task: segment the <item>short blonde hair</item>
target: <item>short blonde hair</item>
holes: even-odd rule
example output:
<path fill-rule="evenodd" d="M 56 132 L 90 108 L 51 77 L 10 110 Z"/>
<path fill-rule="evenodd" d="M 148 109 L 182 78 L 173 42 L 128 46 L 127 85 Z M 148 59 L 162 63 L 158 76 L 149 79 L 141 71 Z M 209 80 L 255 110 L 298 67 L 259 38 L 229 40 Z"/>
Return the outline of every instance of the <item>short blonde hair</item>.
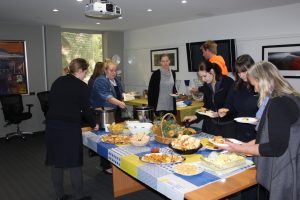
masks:
<path fill-rule="evenodd" d="M 217 54 L 217 43 L 211 40 L 209 40 L 205 42 L 200 48 L 202 50 L 207 50 L 207 49 L 213 53 L 213 54 Z"/>
<path fill-rule="evenodd" d="M 117 66 L 117 62 L 116 64 L 113 60 L 109 59 L 105 59 L 104 63 L 104 67 L 106 71 L 110 65 L 114 65 Z"/>
<path fill-rule="evenodd" d="M 248 71 L 248 76 L 250 76 L 253 78 L 258 81 L 259 89 L 260 96 L 259 97 L 258 105 L 261 106 L 264 99 L 266 97 L 274 98 L 275 97 L 287 95 L 292 95 L 300 97 L 300 93 L 297 92 L 290 84 L 280 73 L 276 66 L 269 62 L 265 61 L 261 61 L 253 65 Z"/>

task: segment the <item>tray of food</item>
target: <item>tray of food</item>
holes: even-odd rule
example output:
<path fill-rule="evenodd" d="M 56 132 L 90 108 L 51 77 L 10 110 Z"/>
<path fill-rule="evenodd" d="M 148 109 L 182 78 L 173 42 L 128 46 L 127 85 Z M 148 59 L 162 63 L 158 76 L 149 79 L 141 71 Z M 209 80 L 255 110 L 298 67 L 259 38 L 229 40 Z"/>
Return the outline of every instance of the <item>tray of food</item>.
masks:
<path fill-rule="evenodd" d="M 105 143 L 114 144 L 129 144 L 130 142 L 130 136 L 126 135 L 119 135 L 105 134 L 107 135 L 103 135 L 100 140 Z"/>
<path fill-rule="evenodd" d="M 182 163 L 184 164 L 179 164 L 175 166 L 174 165 L 174 169 L 173 171 L 178 174 L 186 176 L 192 176 L 197 175 L 203 172 L 204 170 L 203 168 L 195 164 L 188 164 Z"/>
<path fill-rule="evenodd" d="M 202 146 L 199 139 L 186 135 L 180 135 L 180 136 L 172 141 L 169 145 L 170 148 L 177 153 L 182 154 L 192 154 L 197 152 Z"/>
<path fill-rule="evenodd" d="M 208 157 L 206 157 L 202 158 L 202 164 L 206 167 L 210 169 L 215 171 L 219 170 L 223 170 L 235 167 L 245 165 L 246 163 L 246 161 L 245 157 L 237 154 L 228 152 L 229 153 L 225 153 L 211 152 Z"/>
<path fill-rule="evenodd" d="M 158 164 L 171 164 L 183 162 L 186 159 L 182 156 L 174 154 L 158 153 L 148 153 L 150 154 L 145 154 L 145 155 L 140 157 L 140 160 L 147 163 Z"/>

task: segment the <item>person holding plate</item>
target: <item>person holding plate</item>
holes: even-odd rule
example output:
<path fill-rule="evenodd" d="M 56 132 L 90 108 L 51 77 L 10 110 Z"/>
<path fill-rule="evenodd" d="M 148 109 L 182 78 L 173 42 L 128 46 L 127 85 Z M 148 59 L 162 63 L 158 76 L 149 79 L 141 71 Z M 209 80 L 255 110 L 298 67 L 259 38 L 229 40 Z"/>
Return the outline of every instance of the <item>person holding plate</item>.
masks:
<path fill-rule="evenodd" d="M 247 54 L 245 54 L 238 57 L 235 64 L 235 83 L 231 89 L 228 95 L 225 106 L 229 111 L 223 109 L 219 109 L 218 113 L 221 118 L 229 114 L 231 114 L 235 117 L 239 119 L 246 119 L 240 123 L 236 123 L 236 139 L 241 140 L 239 141 L 247 142 L 256 138 L 255 125 L 248 123 L 252 123 L 251 122 L 248 117 L 254 118 L 258 109 L 257 103 L 258 101 L 258 94 L 254 92 L 254 87 L 248 82 L 247 77 L 247 72 L 250 67 L 255 64 L 251 56 Z"/>
<path fill-rule="evenodd" d="M 233 117 L 230 115 L 220 118 L 218 115 L 218 109 L 223 108 L 225 104 L 228 94 L 234 82 L 230 77 L 221 74 L 221 70 L 217 64 L 205 61 L 200 64 L 198 74 L 204 83 L 202 87 L 192 89 L 192 92 L 201 92 L 204 94 L 203 100 L 204 106 L 209 112 L 209 117 L 198 113 L 192 116 L 188 116 L 184 117 L 183 121 L 190 123 L 195 123 L 200 122 L 202 119 L 203 121 L 202 131 L 214 135 L 221 135 L 224 137 L 234 137 L 235 130 L 235 126 L 233 121 Z M 198 90 L 194 91 L 193 90 Z"/>
<path fill-rule="evenodd" d="M 162 116 L 167 113 L 172 113 L 176 116 L 176 99 L 169 94 L 176 94 L 177 92 L 175 85 L 176 79 L 176 75 L 175 70 L 171 70 L 170 67 L 170 58 L 168 54 L 163 54 L 160 56 L 160 60 L 161 68 L 153 72 L 150 79 L 148 87 L 148 105 L 153 107 L 155 112 L 156 117 L 157 116 Z"/>
<path fill-rule="evenodd" d="M 263 61 L 252 66 L 248 71 L 248 78 L 250 82 L 254 87 L 255 91 L 259 93 L 259 99 L 258 104 L 262 105 L 265 98 L 269 98 L 259 122 L 258 130 L 256 139 L 244 144 L 237 144 L 225 142 L 229 146 L 220 148 L 233 152 L 238 152 L 246 154 L 251 154 L 256 156 L 255 160 L 257 171 L 257 182 L 269 191 L 269 199 L 274 200 L 280 200 L 284 199 L 295 200 L 300 199 L 300 174 L 298 173 L 300 170 L 300 139 L 299 135 L 300 131 L 300 93 L 293 88 L 287 80 L 285 80 L 276 67 L 271 62 Z"/>

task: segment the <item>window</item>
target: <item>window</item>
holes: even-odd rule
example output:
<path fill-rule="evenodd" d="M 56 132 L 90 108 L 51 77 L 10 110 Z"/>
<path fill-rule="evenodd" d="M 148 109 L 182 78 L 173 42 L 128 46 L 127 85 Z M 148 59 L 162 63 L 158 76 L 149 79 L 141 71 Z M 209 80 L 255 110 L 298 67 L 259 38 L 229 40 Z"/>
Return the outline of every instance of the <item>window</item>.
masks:
<path fill-rule="evenodd" d="M 94 34 L 80 33 L 66 32 L 62 32 L 61 36 L 62 50 L 62 72 L 64 72 L 64 68 L 67 67 L 70 62 L 75 58 L 81 58 L 85 59 L 89 62 L 90 66 L 87 74 L 84 81 L 87 82 L 89 79 L 93 71 L 95 63 L 101 61 L 103 61 L 103 53 L 102 34 Z"/>

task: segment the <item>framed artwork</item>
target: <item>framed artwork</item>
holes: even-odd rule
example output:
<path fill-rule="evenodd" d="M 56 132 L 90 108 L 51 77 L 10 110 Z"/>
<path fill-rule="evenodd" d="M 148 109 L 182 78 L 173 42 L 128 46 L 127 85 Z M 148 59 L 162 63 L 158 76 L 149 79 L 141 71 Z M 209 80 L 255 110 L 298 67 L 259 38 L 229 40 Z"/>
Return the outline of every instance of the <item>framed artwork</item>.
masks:
<path fill-rule="evenodd" d="M 29 94 L 28 75 L 27 63 L 26 52 L 26 42 L 21 40 L 16 41 L 8 40 L 0 40 L 0 95 L 13 94 Z"/>
<path fill-rule="evenodd" d="M 171 69 L 176 71 L 177 73 L 179 70 L 178 52 L 178 48 L 170 48 L 168 49 L 162 49 L 152 50 L 150 51 L 151 61 L 151 70 L 152 72 L 160 68 L 161 64 L 160 63 L 160 59 L 161 55 L 165 54 L 169 54 L 168 55 L 170 59 L 170 67 Z"/>
<path fill-rule="evenodd" d="M 300 44 L 289 44 L 285 45 L 279 45 L 263 46 L 262 49 L 262 60 L 268 61 L 272 63 L 281 71 L 283 76 L 287 78 L 300 78 Z"/>

